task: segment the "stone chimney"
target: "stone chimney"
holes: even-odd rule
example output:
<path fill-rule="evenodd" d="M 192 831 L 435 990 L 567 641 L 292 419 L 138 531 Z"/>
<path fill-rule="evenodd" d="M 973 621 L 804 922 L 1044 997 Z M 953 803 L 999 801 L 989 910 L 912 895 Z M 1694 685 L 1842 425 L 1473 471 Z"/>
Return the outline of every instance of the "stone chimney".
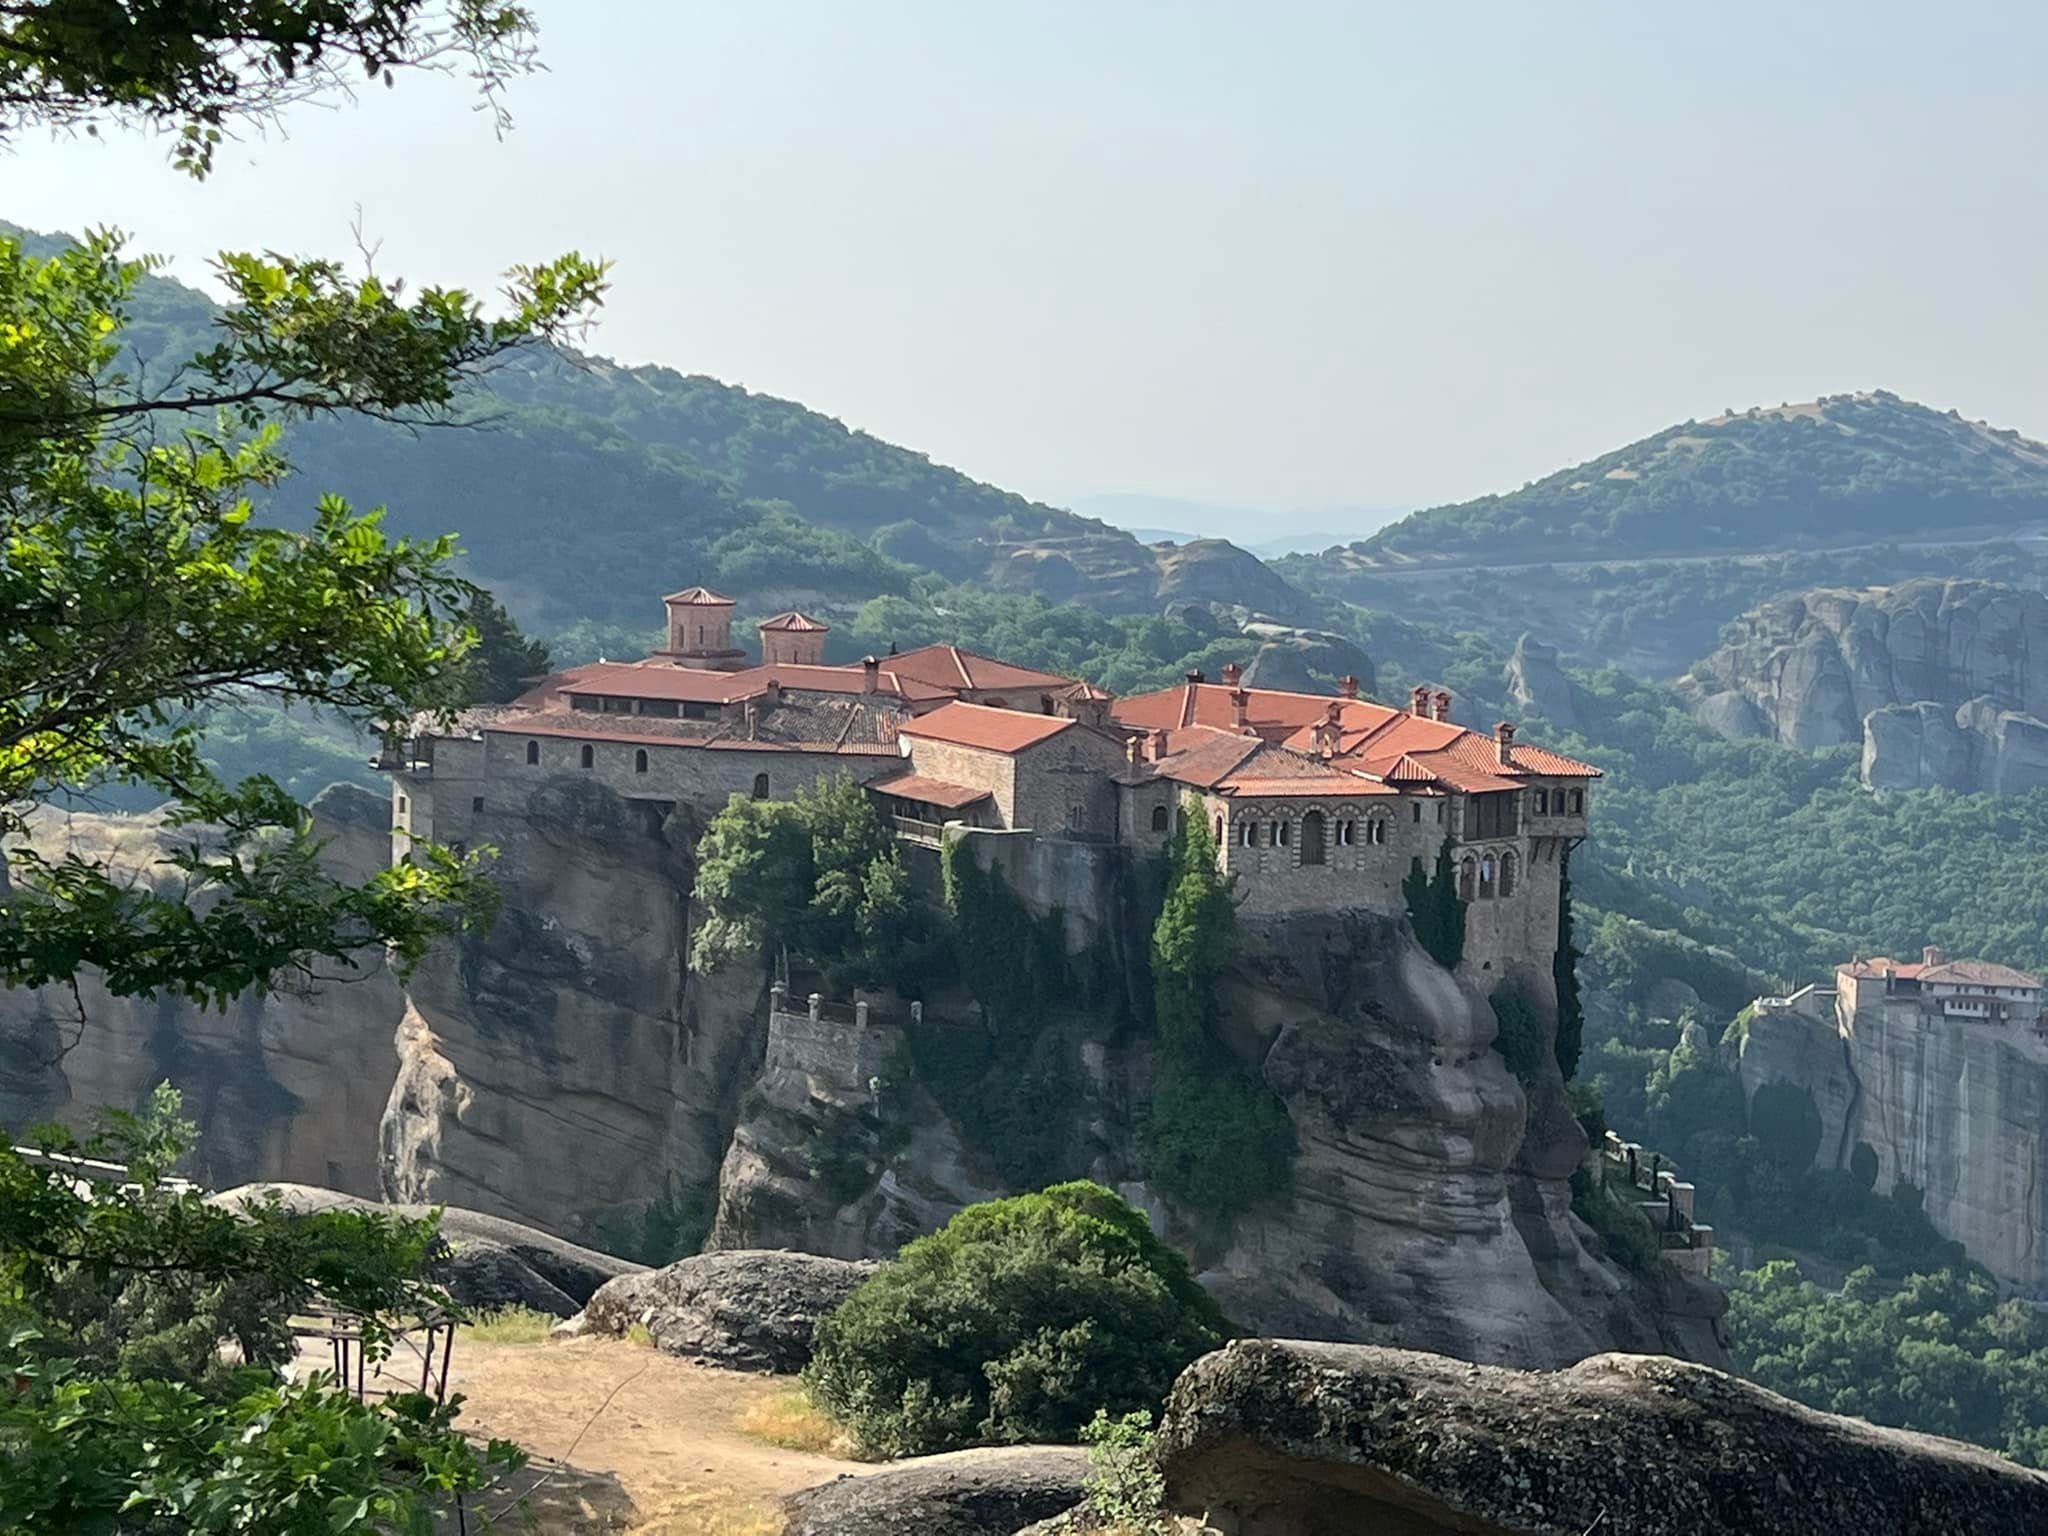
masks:
<path fill-rule="evenodd" d="M 1221 673 L 1221 681 L 1223 685 L 1234 689 L 1240 687 L 1243 671 L 1239 663 L 1232 661 L 1224 664 Z"/>
<path fill-rule="evenodd" d="M 880 664 L 876 656 L 870 655 L 862 659 L 863 675 L 863 693 L 872 695 L 878 691 Z"/>
<path fill-rule="evenodd" d="M 1946 957 L 1943 947 L 1938 945 L 1926 945 L 1923 950 L 1923 964 L 1927 967 L 1939 966 L 1945 963 Z"/>
<path fill-rule="evenodd" d="M 1515 725 L 1505 720 L 1496 724 L 1495 733 L 1498 763 L 1501 767 L 1513 767 L 1513 742 L 1516 730 Z"/>
<path fill-rule="evenodd" d="M 1440 689 L 1433 695 L 1433 719 L 1442 722 L 1450 722 L 1453 697 L 1449 691 Z"/>
<path fill-rule="evenodd" d="M 1313 740 L 1317 755 L 1327 762 L 1334 757 L 1341 738 L 1342 729 L 1340 721 L 1342 705 L 1340 700 L 1333 700 L 1327 707 L 1324 719 L 1314 727 Z"/>
<path fill-rule="evenodd" d="M 1355 700 L 1359 697 L 1361 685 L 1360 680 L 1354 675 L 1348 674 L 1338 679 L 1336 687 L 1339 698 L 1346 700 Z"/>
<path fill-rule="evenodd" d="M 1200 685 L 1206 681 L 1204 673 L 1200 669 L 1188 670 L 1184 675 L 1185 682 L 1191 685 Z"/>
<path fill-rule="evenodd" d="M 1249 696 L 1247 691 L 1240 687 L 1235 687 L 1229 695 L 1232 713 L 1232 723 L 1234 728 L 1241 730 L 1248 728 L 1248 712 Z"/>
<path fill-rule="evenodd" d="M 1168 737 L 1167 732 L 1162 728 L 1154 728 L 1149 734 L 1148 740 L 1149 756 L 1155 762 L 1162 760 L 1167 753 Z"/>
<path fill-rule="evenodd" d="M 1134 768 L 1139 764 L 1141 755 L 1141 738 L 1134 735 L 1125 738 L 1125 754 L 1127 765 Z"/>
<path fill-rule="evenodd" d="M 1411 691 L 1411 713 L 1418 718 L 1428 718 L 1430 714 L 1430 689 L 1425 685 L 1417 685 Z"/>

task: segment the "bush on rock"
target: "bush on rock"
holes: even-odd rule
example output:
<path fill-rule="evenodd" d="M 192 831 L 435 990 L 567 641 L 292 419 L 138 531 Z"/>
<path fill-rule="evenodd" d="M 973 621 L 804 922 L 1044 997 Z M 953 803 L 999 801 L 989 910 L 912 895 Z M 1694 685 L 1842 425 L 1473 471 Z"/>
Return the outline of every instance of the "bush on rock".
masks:
<path fill-rule="evenodd" d="M 1084 1181 L 970 1207 L 938 1232 L 909 1244 L 819 1325 L 804 1380 L 814 1400 L 847 1427 L 868 1455 L 919 1455 L 977 1443 L 1072 1441 L 1099 1408 L 1116 1415 L 1156 1407 L 1183 1367 L 1224 1340 L 1230 1328 L 1213 1300 L 1196 1284 L 1184 1260 L 1157 1239 L 1144 1215 L 1106 1188 Z"/>

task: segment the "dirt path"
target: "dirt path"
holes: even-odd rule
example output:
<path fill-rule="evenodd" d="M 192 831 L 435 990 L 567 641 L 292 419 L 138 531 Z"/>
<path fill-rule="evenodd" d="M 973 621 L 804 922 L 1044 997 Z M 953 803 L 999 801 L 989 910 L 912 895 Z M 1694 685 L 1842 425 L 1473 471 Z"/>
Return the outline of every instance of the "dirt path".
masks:
<path fill-rule="evenodd" d="M 781 1495 L 848 1473 L 873 1472 L 876 1466 L 770 1446 L 740 1434 L 734 1423 L 744 1409 L 792 1390 L 791 1379 L 707 1369 L 620 1340 L 587 1338 L 557 1343 L 487 1344 L 462 1336 L 454 1351 L 451 1390 L 465 1395 L 461 1425 L 475 1436 L 514 1440 L 533 1456 L 533 1464 L 508 1480 L 505 1491 L 482 1499 L 482 1513 L 503 1518 L 503 1529 L 517 1529 L 516 1500 L 524 1494 L 542 1532 L 572 1536 L 630 1532 L 637 1536 L 772 1536 L 783 1526 L 777 1507 Z"/>

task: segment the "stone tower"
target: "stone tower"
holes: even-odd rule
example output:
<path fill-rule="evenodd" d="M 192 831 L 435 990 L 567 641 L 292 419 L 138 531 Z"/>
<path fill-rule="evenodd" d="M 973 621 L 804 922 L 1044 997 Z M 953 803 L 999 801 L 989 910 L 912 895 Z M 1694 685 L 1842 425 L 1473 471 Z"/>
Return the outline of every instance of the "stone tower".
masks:
<path fill-rule="evenodd" d="M 761 661 L 765 664 L 823 665 L 825 637 L 831 627 L 825 621 L 791 610 L 764 621 L 759 626 Z"/>
<path fill-rule="evenodd" d="M 705 670 L 730 671 L 745 665 L 745 653 L 732 644 L 733 600 L 700 585 L 664 597 L 667 614 L 666 644 L 659 654 L 681 666 Z"/>

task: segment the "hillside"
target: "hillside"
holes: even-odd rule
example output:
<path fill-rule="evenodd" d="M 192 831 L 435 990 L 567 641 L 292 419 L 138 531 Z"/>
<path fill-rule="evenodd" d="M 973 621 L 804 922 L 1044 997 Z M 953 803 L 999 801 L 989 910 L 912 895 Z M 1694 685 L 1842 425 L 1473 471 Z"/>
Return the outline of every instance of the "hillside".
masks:
<path fill-rule="evenodd" d="M 280 494 L 279 515 L 290 517 L 298 486 L 337 491 L 364 505 L 387 505 L 393 529 L 410 535 L 460 531 L 471 576 L 499 591 L 527 626 L 551 634 L 579 625 L 647 627 L 646 592 L 666 581 L 703 580 L 730 592 L 751 612 L 795 605 L 852 607 L 879 594 L 907 595 L 918 576 L 1082 604 L 1104 614 L 1142 614 L 1224 587 L 1265 616 L 1293 621 L 1313 617 L 1316 608 L 1244 552 L 1218 544 L 1238 579 L 1207 581 L 1202 594 L 1181 592 L 1186 560 L 1170 560 L 1123 530 L 1004 491 L 798 404 L 663 367 L 624 367 L 604 358 L 538 349 L 505 362 L 464 409 L 463 425 L 409 431 L 365 420 L 313 421 L 292 429 L 288 450 L 300 473 Z M 201 348 L 214 307 L 201 292 L 155 275 L 143 281 L 125 326 L 131 370 L 147 375 Z M 0 226 L 37 256 L 61 250 L 68 238 Z"/>
<path fill-rule="evenodd" d="M 1879 391 L 1744 411 L 1681 424 L 1508 494 L 1416 512 L 1370 539 L 1317 558 L 1340 565 L 1395 566 L 1418 562 L 1565 562 L 1828 546 L 1970 530 L 1996 531 L 2048 518 L 2048 445 Z"/>

